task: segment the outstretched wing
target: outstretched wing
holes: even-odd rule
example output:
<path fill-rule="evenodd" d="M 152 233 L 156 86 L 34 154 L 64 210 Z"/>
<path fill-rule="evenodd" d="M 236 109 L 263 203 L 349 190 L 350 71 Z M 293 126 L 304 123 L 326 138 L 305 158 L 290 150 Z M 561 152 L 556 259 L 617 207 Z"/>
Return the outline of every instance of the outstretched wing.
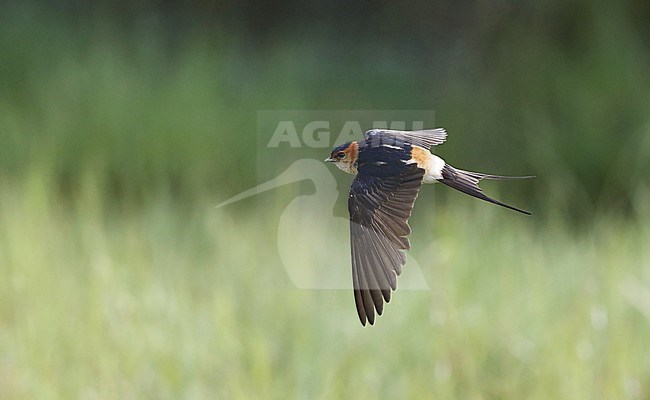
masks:
<path fill-rule="evenodd" d="M 350 214 L 350 235 L 352 259 L 352 270 L 354 294 L 357 311 L 362 324 L 374 323 L 375 311 L 381 316 L 383 309 L 383 302 L 390 302 L 391 290 L 397 289 L 397 276 L 401 274 L 407 256 L 401 251 L 411 248 L 407 237 L 411 232 L 408 222 L 425 171 L 414 164 L 405 165 L 400 173 L 389 177 L 378 177 L 359 174 L 351 184 L 348 206 Z"/>
<path fill-rule="evenodd" d="M 381 144 L 408 144 L 420 146 L 428 150 L 432 146 L 438 145 L 444 143 L 447 137 L 446 131 L 442 128 L 437 128 L 437 129 L 406 131 L 395 130 L 375 129 L 369 130 L 365 132 L 365 139 L 369 141 L 372 144 L 380 145 Z"/>

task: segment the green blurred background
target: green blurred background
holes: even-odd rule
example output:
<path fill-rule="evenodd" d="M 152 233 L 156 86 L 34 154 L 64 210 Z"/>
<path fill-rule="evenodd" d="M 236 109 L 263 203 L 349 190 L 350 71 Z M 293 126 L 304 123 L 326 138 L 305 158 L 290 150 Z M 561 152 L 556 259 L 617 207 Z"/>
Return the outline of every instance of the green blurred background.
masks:
<path fill-rule="evenodd" d="M 372 2 L 241 2 L 203 1 L 87 2 L 67 0 L 47 5 L 36 1 L 2 2 L 0 12 L 0 398 L 343 398 L 352 397 L 498 399 L 650 399 L 650 41 L 650 4 L 644 1 L 564 1 Z M 538 175 L 536 181 L 484 185 L 491 194 L 535 212 L 529 219 L 443 189 L 436 190 L 435 217 L 430 195 L 423 194 L 414 211 L 411 254 L 418 260 L 433 291 L 398 291 L 375 327 L 360 327 L 349 290 L 299 290 L 289 280 L 278 255 L 276 239 L 280 214 L 297 193 L 313 190 L 297 183 L 218 210 L 214 205 L 259 183 L 257 110 L 291 110 L 435 110 L 437 125 L 447 128 L 451 138 L 437 153 L 462 168 L 493 173 Z M 320 260 L 308 245 L 299 245 L 296 256 L 322 268 L 349 269 L 349 260 Z M 347 246 L 347 230 L 336 237 L 315 231 L 311 246 Z M 340 196 L 335 213 L 343 216 L 350 177 L 336 174 Z M 286 150 L 281 157 L 302 158 Z M 327 149 L 309 156 L 326 157 Z"/>

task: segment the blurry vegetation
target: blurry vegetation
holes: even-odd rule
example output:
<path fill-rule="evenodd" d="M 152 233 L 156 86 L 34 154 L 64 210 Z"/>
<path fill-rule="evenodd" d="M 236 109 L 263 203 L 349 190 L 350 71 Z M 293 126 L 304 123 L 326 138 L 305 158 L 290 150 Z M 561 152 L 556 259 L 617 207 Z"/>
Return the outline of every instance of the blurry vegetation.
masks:
<path fill-rule="evenodd" d="M 650 5 L 646 2 L 552 1 L 401 2 L 375 5 L 320 1 L 297 4 L 285 0 L 264 3 L 186 2 L 57 2 L 4 2 L 0 12 L 0 398 L 209 398 L 294 397 L 529 398 L 648 398 L 650 394 L 649 322 L 650 244 Z M 489 186 L 499 197 L 534 211 L 533 219 L 517 218 L 474 200 L 443 201 L 459 194 L 437 189 L 435 219 L 428 207 L 415 208 L 412 255 L 433 262 L 425 272 L 433 292 L 399 292 L 375 328 L 360 328 L 349 291 L 304 291 L 292 287 L 278 258 L 275 237 L 280 212 L 295 193 L 284 190 L 264 194 L 262 209 L 253 200 L 215 211 L 213 205 L 256 184 L 257 110 L 261 109 L 336 109 L 435 110 L 437 125 L 448 129 L 451 139 L 437 151 L 459 167 L 493 173 L 538 175 L 534 182 Z M 332 239 L 315 230 L 312 244 L 347 247 L 346 232 Z M 328 268 L 350 268 L 346 259 L 335 265 L 314 259 Z M 343 194 L 350 178 L 337 175 Z"/>
<path fill-rule="evenodd" d="M 439 151 L 454 160 L 473 160 L 467 168 L 538 174 L 537 184 L 528 186 L 527 197 L 536 199 L 535 209 L 560 208 L 568 214 L 590 217 L 598 206 L 631 209 L 639 186 L 648 186 L 650 143 L 650 55 L 647 22 L 650 7 L 640 3 L 556 2 L 476 2 L 458 8 L 452 5 L 423 5 L 331 7 L 325 2 L 306 5 L 277 3 L 277 7 L 229 6 L 219 3 L 180 7 L 171 2 L 134 7 L 92 6 L 70 2 L 65 6 L 17 5 L 5 8 L 1 18 L 0 50 L 3 54 L 0 108 L 3 145 L 0 149 L 0 170 L 3 176 L 19 176 L 33 165 L 48 167 L 57 182 L 73 185 L 86 168 L 95 169 L 111 191 L 142 191 L 167 185 L 179 188 L 238 189 L 254 184 L 253 168 L 241 168 L 238 163 L 256 144 L 255 118 L 257 109 L 435 109 L 438 125 L 447 127 L 452 139 Z"/>

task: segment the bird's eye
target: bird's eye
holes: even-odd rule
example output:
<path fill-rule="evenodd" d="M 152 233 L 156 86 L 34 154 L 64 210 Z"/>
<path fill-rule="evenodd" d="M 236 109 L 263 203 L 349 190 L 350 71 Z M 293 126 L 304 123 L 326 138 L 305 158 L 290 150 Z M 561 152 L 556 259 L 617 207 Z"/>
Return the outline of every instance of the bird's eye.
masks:
<path fill-rule="evenodd" d="M 336 154 L 336 158 L 340 159 L 344 157 L 346 155 L 342 152 L 338 152 L 340 153 Z"/>

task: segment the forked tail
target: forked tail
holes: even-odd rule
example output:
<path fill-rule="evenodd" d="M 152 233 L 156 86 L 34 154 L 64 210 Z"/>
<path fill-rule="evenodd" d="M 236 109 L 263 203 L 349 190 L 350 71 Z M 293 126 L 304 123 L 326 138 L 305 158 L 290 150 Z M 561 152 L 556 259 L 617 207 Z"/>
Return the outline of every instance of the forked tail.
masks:
<path fill-rule="evenodd" d="M 485 174 L 457 169 L 447 164 L 446 163 L 442 170 L 443 179 L 439 180 L 442 183 L 462 192 L 491 203 L 502 206 L 506 208 L 526 214 L 531 215 L 529 212 L 501 202 L 486 195 L 479 186 L 479 182 L 484 179 L 497 180 L 523 179 L 534 178 L 534 176 L 505 176 Z"/>

